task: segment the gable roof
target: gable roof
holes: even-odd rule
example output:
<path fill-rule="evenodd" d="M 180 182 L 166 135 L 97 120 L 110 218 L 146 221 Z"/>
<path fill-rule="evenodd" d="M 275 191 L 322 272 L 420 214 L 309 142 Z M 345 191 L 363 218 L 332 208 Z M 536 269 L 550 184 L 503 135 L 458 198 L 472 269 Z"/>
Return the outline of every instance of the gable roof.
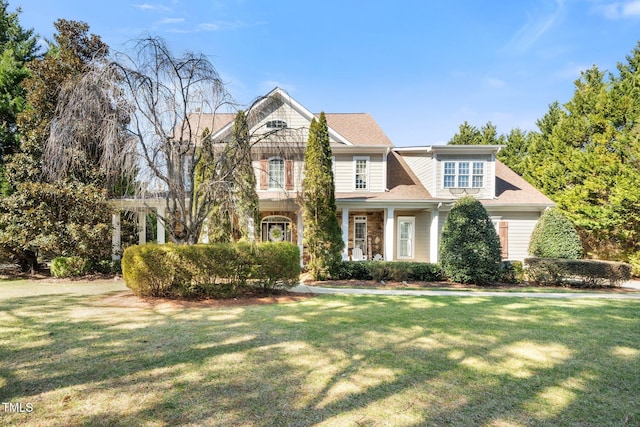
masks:
<path fill-rule="evenodd" d="M 528 205 L 552 206 L 556 204 L 532 185 L 496 158 L 495 163 L 496 187 L 496 199 L 490 200 L 483 200 L 483 204 L 490 205 L 504 204 L 515 205 Z"/>
<path fill-rule="evenodd" d="M 393 147 L 392 143 L 373 118 L 368 113 L 325 113 L 329 130 L 329 134 L 333 141 L 338 141 L 333 146 L 384 146 Z M 196 112 L 189 114 L 188 118 L 197 135 L 201 134 L 207 128 L 215 138 L 224 136 L 231 132 L 235 117 L 235 113 L 207 113 Z M 251 108 L 256 111 L 267 105 L 270 100 L 276 99 L 287 104 L 310 123 L 313 118 L 318 118 L 320 113 L 313 113 L 308 110 L 280 88 L 275 88 L 270 93 L 256 101 Z"/>

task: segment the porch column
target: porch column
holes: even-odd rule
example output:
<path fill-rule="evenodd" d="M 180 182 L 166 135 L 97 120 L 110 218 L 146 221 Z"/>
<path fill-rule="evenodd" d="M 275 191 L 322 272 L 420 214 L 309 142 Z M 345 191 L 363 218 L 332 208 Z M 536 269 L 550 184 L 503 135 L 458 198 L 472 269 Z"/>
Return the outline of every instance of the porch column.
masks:
<path fill-rule="evenodd" d="M 390 261 L 394 259 L 395 224 L 394 217 L 394 207 L 386 208 L 385 228 L 384 237 L 384 260 Z"/>
<path fill-rule="evenodd" d="M 342 210 L 342 222 L 341 226 L 342 234 L 342 239 L 344 243 L 344 247 L 342 255 L 343 260 L 349 260 L 348 249 L 348 240 L 349 232 L 348 228 L 349 222 L 349 209 L 345 207 Z"/>
<path fill-rule="evenodd" d="M 430 250 L 429 254 L 431 263 L 437 263 L 439 256 L 439 218 L 439 208 L 433 208 L 431 212 L 430 237 Z"/>
<path fill-rule="evenodd" d="M 296 215 L 297 219 L 297 244 L 299 248 L 300 254 L 300 267 L 304 266 L 304 261 L 303 252 L 304 248 L 303 241 L 303 211 L 299 210 Z"/>
<path fill-rule="evenodd" d="M 142 245 L 146 244 L 146 211 L 142 211 L 138 212 L 138 241 L 139 245 Z"/>
<path fill-rule="evenodd" d="M 120 212 L 112 214 L 112 260 L 116 261 L 120 259 L 121 255 L 121 221 Z"/>
<path fill-rule="evenodd" d="M 157 243 L 162 244 L 166 243 L 165 234 L 165 224 L 164 220 L 165 216 L 165 207 L 157 207 Z"/>

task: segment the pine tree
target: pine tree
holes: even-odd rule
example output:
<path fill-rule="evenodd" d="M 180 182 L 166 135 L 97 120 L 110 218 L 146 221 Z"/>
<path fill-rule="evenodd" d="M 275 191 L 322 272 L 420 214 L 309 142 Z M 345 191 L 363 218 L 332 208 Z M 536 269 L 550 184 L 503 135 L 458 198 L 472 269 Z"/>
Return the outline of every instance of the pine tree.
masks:
<path fill-rule="evenodd" d="M 304 159 L 305 175 L 303 182 L 303 203 L 304 211 L 303 215 L 304 237 L 303 242 L 309 256 L 308 271 L 314 279 L 322 279 L 331 276 L 341 260 L 341 255 L 344 245 L 341 234 L 341 230 L 337 217 L 337 210 L 335 200 L 335 187 L 332 169 L 332 159 L 326 118 L 323 111 L 317 120 L 313 118 L 309 130 L 309 135 Z"/>

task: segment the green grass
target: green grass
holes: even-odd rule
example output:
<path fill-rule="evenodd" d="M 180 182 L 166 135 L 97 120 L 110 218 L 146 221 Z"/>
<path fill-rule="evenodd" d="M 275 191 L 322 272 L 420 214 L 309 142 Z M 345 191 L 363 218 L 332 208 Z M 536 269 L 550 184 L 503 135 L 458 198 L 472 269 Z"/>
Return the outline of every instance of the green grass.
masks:
<path fill-rule="evenodd" d="M 134 425 L 164 426 L 187 425 L 279 426 L 438 425 L 550 426 L 565 425 L 640 425 L 640 300 L 555 300 L 530 298 L 450 297 L 320 296 L 296 303 L 222 308 L 172 308 L 163 304 L 150 308 L 127 308 L 113 305 L 104 296 L 125 289 L 121 283 L 62 283 L 24 282 L 0 282 L 0 402 L 32 403 L 32 413 L 0 412 L 0 425 L 55 426 Z"/>

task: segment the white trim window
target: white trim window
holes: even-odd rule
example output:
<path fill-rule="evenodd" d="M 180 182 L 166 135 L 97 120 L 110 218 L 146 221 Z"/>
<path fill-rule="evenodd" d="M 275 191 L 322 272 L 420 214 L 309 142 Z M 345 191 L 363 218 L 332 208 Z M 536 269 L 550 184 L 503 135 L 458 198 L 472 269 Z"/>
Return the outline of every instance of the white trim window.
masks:
<path fill-rule="evenodd" d="M 268 165 L 269 169 L 268 173 L 269 177 L 269 189 L 284 189 L 285 185 L 285 161 L 281 158 L 275 157 L 269 159 Z"/>
<path fill-rule="evenodd" d="M 367 216 L 354 216 L 354 248 L 359 248 L 362 250 L 363 254 L 367 254 Z"/>
<path fill-rule="evenodd" d="M 398 259 L 413 259 L 415 256 L 414 250 L 415 244 L 415 217 L 409 217 L 402 216 L 398 217 L 397 248 L 397 255 Z"/>
<path fill-rule="evenodd" d="M 369 172 L 370 156 L 353 156 L 354 164 L 354 184 L 355 190 L 369 190 Z"/>
<path fill-rule="evenodd" d="M 443 188 L 484 188 L 485 166 L 484 162 L 456 161 L 445 161 L 443 164 Z"/>

